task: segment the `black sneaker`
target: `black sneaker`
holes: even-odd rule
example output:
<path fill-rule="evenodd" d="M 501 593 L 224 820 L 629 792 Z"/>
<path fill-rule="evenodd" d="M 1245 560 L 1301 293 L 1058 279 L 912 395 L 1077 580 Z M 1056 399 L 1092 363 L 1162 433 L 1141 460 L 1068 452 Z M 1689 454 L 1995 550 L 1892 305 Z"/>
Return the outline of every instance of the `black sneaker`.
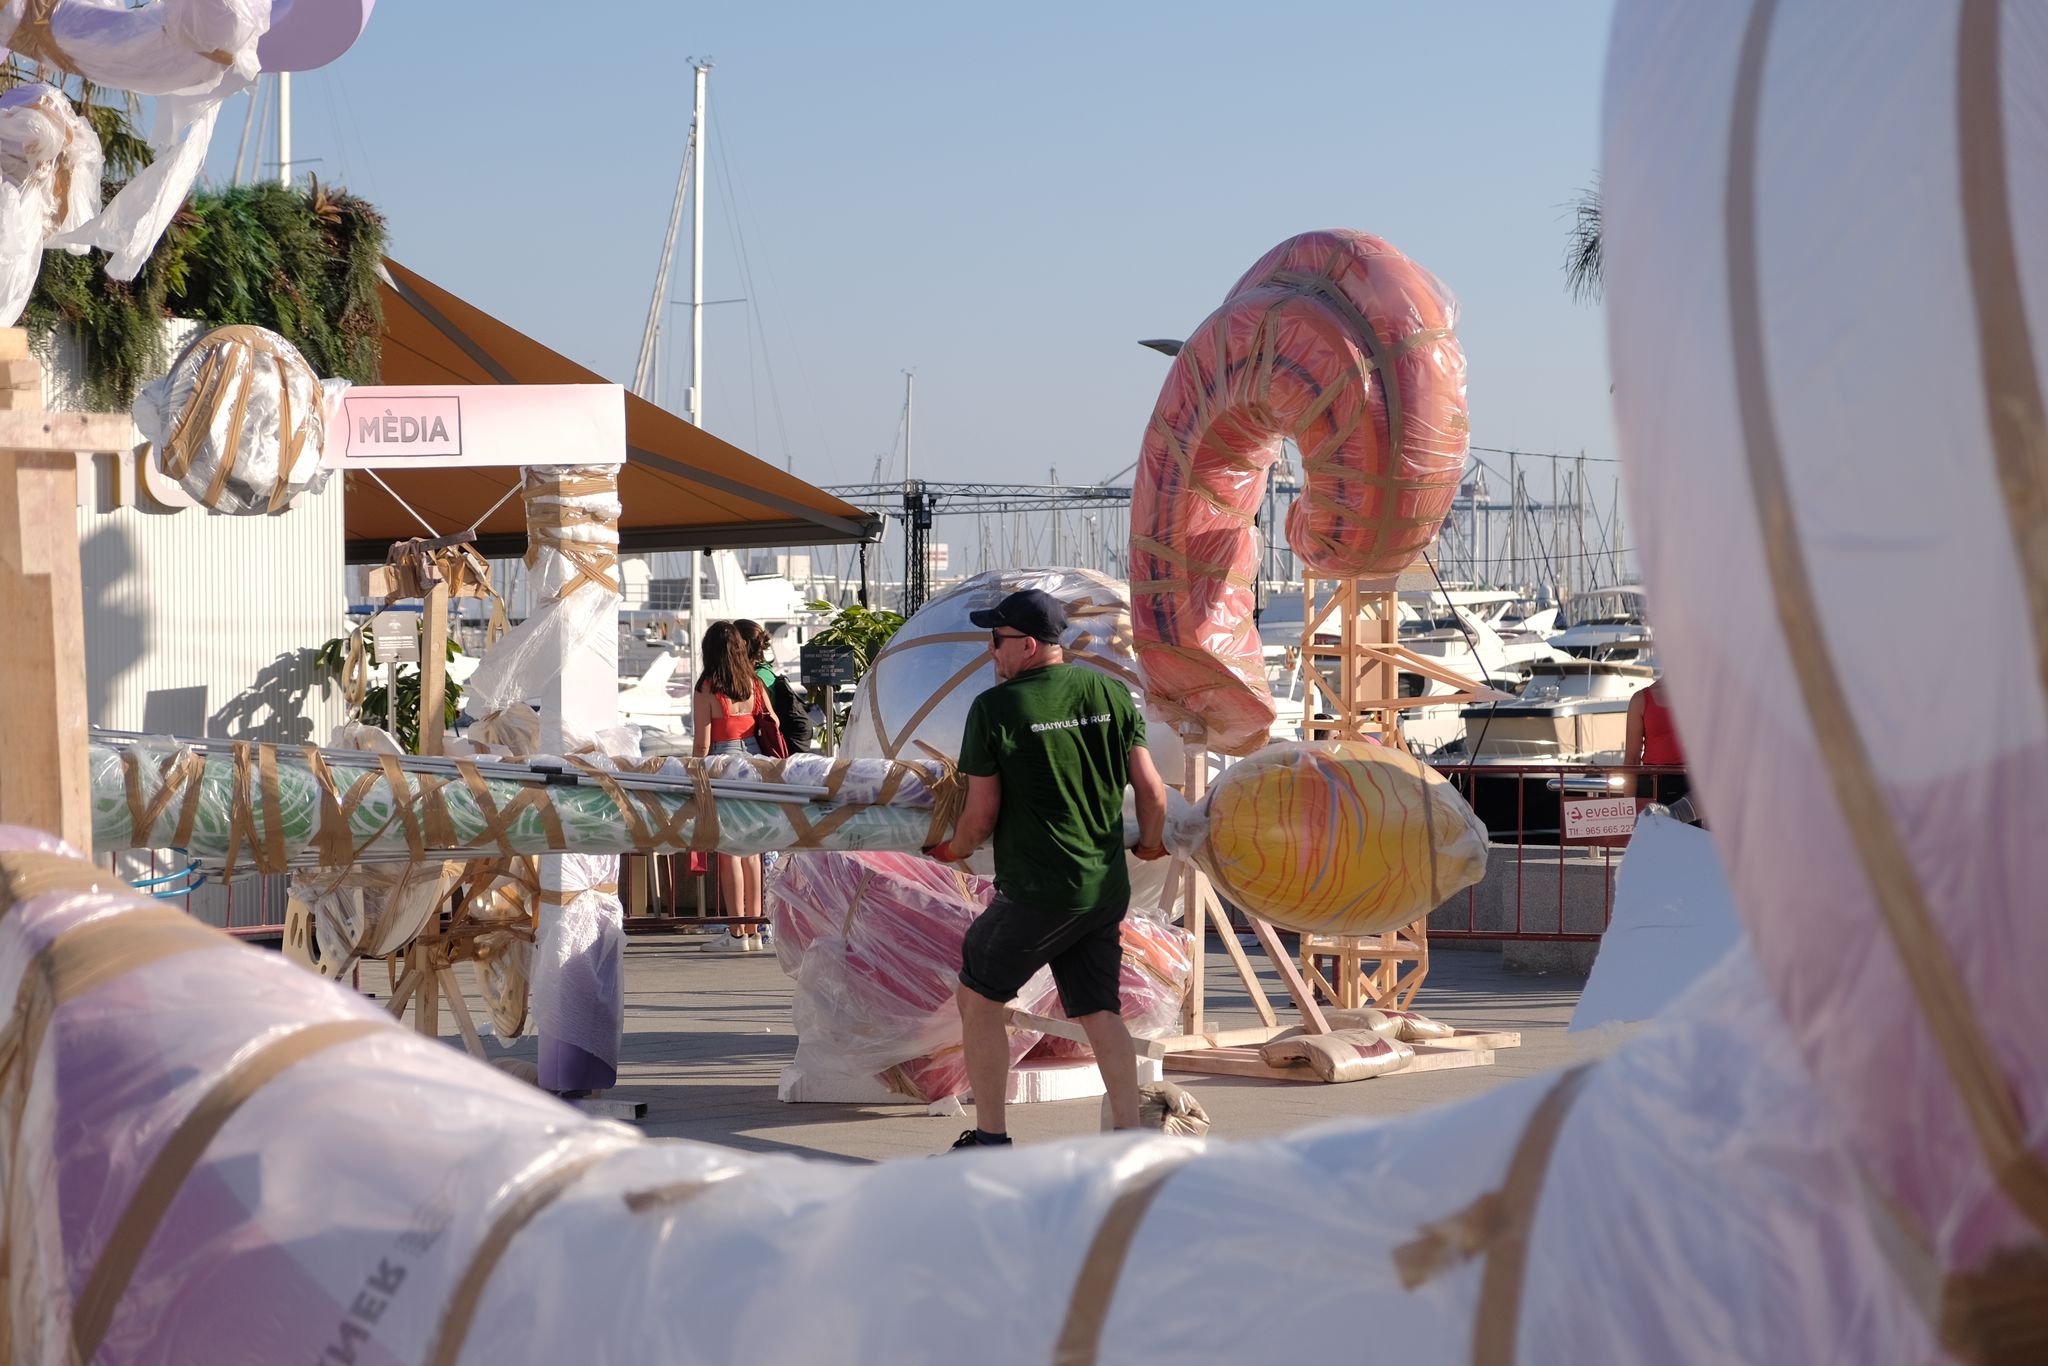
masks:
<path fill-rule="evenodd" d="M 1012 1146 L 1012 1141 L 1007 1135 L 999 1136 L 986 1136 L 977 1129 L 971 1128 L 963 1132 L 951 1147 L 952 1151 L 982 1147 L 997 1147 Z"/>

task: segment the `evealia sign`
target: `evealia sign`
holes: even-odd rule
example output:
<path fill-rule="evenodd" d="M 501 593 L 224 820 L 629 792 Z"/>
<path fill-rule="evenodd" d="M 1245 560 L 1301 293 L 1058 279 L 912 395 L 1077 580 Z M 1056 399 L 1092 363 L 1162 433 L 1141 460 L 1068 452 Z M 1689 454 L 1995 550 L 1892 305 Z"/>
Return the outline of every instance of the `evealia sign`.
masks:
<path fill-rule="evenodd" d="M 330 415 L 325 464 L 338 468 L 402 468 L 516 466 L 539 464 L 618 463 L 626 458 L 623 388 L 608 384 L 574 385 L 362 386 L 347 389 Z"/>

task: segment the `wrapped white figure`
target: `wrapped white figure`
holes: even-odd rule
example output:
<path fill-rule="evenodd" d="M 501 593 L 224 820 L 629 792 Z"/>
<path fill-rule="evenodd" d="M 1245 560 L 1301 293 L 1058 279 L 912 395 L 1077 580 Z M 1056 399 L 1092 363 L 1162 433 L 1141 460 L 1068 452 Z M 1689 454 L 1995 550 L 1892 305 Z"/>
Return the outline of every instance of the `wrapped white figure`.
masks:
<path fill-rule="evenodd" d="M 103 153 L 97 136 L 61 91 L 47 85 L 26 82 L 0 94 L 0 319 L 10 322 L 20 316 L 41 268 L 45 241 L 91 217 L 99 208 Z"/>
<path fill-rule="evenodd" d="M 329 472 L 322 464 L 329 409 L 348 381 L 321 381 L 291 343 L 274 332 L 255 326 L 230 326 L 213 330 L 191 341 L 162 378 L 144 387 L 132 410 L 137 425 L 152 445 L 158 468 L 201 504 L 232 515 L 279 512 L 300 492 L 320 490 Z"/>

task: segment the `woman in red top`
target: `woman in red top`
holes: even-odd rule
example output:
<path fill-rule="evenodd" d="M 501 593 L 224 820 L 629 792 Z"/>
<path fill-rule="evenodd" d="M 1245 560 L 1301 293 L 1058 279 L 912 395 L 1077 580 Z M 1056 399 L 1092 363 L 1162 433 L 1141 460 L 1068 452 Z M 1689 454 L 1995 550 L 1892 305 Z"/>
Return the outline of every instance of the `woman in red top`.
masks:
<path fill-rule="evenodd" d="M 747 643 L 730 621 L 718 621 L 707 630 L 702 643 L 702 669 L 693 697 L 694 754 L 699 758 L 717 754 L 760 754 L 755 734 L 762 694 L 753 670 Z M 717 877 L 722 902 L 730 914 L 744 918 L 710 946 L 714 952 L 753 952 L 763 950 L 763 872 L 761 856 L 715 856 Z"/>
<path fill-rule="evenodd" d="M 1661 678 L 1630 697 L 1623 760 L 1628 765 L 1683 767 L 1685 760 L 1672 713 L 1665 700 Z M 1682 772 L 1637 774 L 1636 789 L 1638 796 L 1646 795 L 1668 807 L 1689 794 L 1689 782 Z"/>

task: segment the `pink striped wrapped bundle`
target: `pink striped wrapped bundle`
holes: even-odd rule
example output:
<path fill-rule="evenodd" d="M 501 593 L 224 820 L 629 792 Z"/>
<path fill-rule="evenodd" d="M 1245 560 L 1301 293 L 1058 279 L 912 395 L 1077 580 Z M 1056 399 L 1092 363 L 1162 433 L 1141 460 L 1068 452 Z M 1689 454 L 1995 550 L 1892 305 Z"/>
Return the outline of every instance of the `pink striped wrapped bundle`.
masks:
<path fill-rule="evenodd" d="M 1306 487 L 1288 513 L 1287 538 L 1310 572 L 1358 578 L 1397 573 L 1429 543 L 1451 506 L 1468 445 L 1464 354 L 1455 334 L 1457 304 L 1436 278 L 1383 240 L 1352 230 L 1300 234 L 1266 253 L 1186 343 L 1168 376 L 1148 426 L 1133 492 L 1130 579 L 1137 647 L 1151 702 L 1201 720 L 1212 749 L 1242 755 L 1263 744 L 1274 716 L 1251 612 L 1260 546 L 1253 520 L 1284 439 L 1301 450 Z"/>

